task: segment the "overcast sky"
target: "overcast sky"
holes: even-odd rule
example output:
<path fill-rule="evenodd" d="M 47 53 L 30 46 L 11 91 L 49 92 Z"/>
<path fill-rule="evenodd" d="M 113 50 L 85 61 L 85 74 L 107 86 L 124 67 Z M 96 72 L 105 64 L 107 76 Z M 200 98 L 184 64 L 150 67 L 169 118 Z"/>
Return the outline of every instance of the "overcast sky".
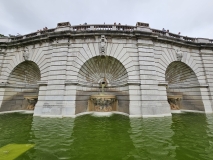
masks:
<path fill-rule="evenodd" d="M 182 35 L 190 37 L 200 37 L 213 39 L 213 0 L 0 0 L 0 33 L 5 35 L 12 34 L 16 35 L 17 33 L 26 34 L 36 31 L 44 27 L 55 28 L 59 22 L 65 22 L 69 21 L 72 25 L 76 25 L 85 23 L 90 24 L 104 24 L 102 23 L 112 24 L 115 22 L 130 25 L 134 25 L 138 22 L 142 22 L 149 23 L 151 28 L 160 29 L 164 28 L 170 30 L 170 32 L 175 33 L 181 32 Z"/>

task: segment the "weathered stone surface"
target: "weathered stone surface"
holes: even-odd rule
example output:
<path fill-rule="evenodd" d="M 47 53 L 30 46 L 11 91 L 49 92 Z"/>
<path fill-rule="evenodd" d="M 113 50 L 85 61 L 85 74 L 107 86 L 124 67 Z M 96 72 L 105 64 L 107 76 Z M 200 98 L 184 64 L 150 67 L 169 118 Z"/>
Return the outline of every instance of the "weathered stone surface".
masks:
<path fill-rule="evenodd" d="M 166 116 L 171 115 L 171 109 L 179 109 L 205 111 L 207 113 L 212 113 L 213 109 L 213 55 L 213 40 L 202 38 L 198 38 L 186 37 L 170 33 L 164 33 L 163 31 L 150 28 L 149 24 L 138 22 L 136 26 L 118 25 L 95 25 L 71 26 L 69 22 L 58 23 L 56 28 L 41 31 L 22 36 L 0 38 L 0 111 L 27 109 L 32 109 L 35 102 L 34 116 L 50 116 L 69 117 L 79 113 L 88 111 L 87 109 L 90 96 L 101 92 L 100 82 L 106 78 L 107 86 L 103 89 L 107 94 L 116 96 L 117 104 L 117 111 L 126 113 L 133 117 L 162 116 Z M 37 103 L 34 101 L 30 101 L 30 106 L 26 99 L 27 95 L 38 99 Z M 181 95 L 181 102 L 171 98 L 171 96 Z"/>

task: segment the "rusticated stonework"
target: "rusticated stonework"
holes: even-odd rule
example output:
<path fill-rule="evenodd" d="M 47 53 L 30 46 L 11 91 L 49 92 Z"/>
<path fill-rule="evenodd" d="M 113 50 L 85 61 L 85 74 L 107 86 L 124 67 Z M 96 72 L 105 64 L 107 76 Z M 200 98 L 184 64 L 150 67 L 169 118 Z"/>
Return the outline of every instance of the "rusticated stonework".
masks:
<path fill-rule="evenodd" d="M 71 117 L 83 112 L 94 111 L 113 111 L 126 113 L 131 117 L 164 116 L 171 116 L 171 109 L 198 111 L 212 113 L 213 107 L 213 83 L 212 79 L 213 71 L 213 40 L 211 39 L 188 37 L 156 29 L 150 28 L 148 23 L 137 22 L 136 26 L 124 25 L 97 24 L 93 25 L 88 24 L 73 26 L 68 22 L 58 23 L 56 28 L 49 29 L 45 28 L 36 32 L 21 36 L 0 37 L 0 111 L 4 111 L 34 109 L 34 116 L 46 116 Z M 111 95 L 117 98 L 111 102 L 91 99 L 91 95 L 99 95 L 103 90 L 106 95 Z M 176 97 L 174 96 L 181 95 L 181 100 L 176 98 L 172 100 L 171 96 Z M 103 81 L 107 84 L 104 88 L 100 85 Z M 30 99 L 26 100 L 25 97 L 34 97 L 34 100 Z"/>

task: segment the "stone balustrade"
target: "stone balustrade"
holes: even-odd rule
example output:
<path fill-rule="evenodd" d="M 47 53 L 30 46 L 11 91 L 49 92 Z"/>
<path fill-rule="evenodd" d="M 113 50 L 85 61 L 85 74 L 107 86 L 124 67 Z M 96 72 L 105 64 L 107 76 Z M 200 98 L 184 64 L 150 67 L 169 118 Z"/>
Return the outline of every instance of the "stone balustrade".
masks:
<path fill-rule="evenodd" d="M 103 30 L 127 32 L 127 31 L 131 32 L 136 31 L 142 32 L 146 32 L 146 30 L 142 30 L 142 31 L 138 28 L 148 28 L 152 31 L 151 32 L 159 36 L 164 36 L 180 40 L 197 43 L 213 43 L 213 39 L 201 38 L 196 38 L 184 36 L 178 34 L 172 33 L 169 32 L 156 29 L 149 28 L 149 24 L 147 23 L 145 23 L 137 22 L 136 26 L 123 25 L 119 24 L 91 24 L 87 24 L 71 26 L 72 25 L 68 22 L 61 22 L 63 23 L 58 23 L 57 28 L 48 29 L 36 32 L 21 36 L 20 35 L 13 37 L 2 37 L 0 38 L 0 42 L 17 41 L 21 40 L 46 34 L 48 34 L 60 31 L 83 32 L 81 31 L 94 31 Z"/>
<path fill-rule="evenodd" d="M 169 36 L 175 38 L 180 39 L 181 37 L 179 34 L 169 33 Z"/>

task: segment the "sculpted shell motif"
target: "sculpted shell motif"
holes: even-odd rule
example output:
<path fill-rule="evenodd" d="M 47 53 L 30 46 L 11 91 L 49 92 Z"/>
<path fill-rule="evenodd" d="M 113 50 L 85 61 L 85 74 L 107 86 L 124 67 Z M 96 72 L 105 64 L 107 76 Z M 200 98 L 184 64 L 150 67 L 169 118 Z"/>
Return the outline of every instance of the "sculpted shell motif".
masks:
<path fill-rule="evenodd" d="M 112 84 L 115 83 L 126 82 L 128 77 L 127 72 L 122 63 L 120 62 L 116 59 L 112 57 L 108 56 L 97 56 L 90 59 L 83 64 L 79 72 L 78 80 L 84 82 L 96 83 L 100 83 L 101 80 L 105 78 L 108 81 L 106 82 Z"/>

